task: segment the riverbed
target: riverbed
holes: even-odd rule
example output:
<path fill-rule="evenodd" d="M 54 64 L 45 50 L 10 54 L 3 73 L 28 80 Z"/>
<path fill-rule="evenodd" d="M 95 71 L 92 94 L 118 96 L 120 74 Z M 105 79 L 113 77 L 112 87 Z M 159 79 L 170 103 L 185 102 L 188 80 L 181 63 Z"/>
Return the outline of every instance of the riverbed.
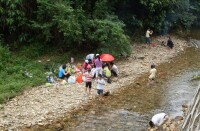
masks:
<path fill-rule="evenodd" d="M 158 76 L 155 83 L 149 85 L 147 80 L 148 74 L 144 74 L 136 79 L 134 84 L 120 90 L 109 96 L 101 98 L 97 98 L 91 102 L 83 106 L 79 109 L 72 112 L 70 116 L 67 116 L 56 122 L 45 126 L 37 126 L 29 130 L 74 130 L 78 131 L 95 130 L 109 130 L 113 131 L 130 130 L 142 131 L 147 129 L 149 121 L 153 114 L 161 112 L 165 112 L 171 116 L 169 117 L 182 116 L 181 106 L 184 104 L 189 104 L 192 99 L 199 82 L 197 81 L 191 80 L 193 75 L 200 73 L 200 51 L 195 48 L 188 48 L 186 51 L 171 60 L 156 67 L 158 71 Z"/>

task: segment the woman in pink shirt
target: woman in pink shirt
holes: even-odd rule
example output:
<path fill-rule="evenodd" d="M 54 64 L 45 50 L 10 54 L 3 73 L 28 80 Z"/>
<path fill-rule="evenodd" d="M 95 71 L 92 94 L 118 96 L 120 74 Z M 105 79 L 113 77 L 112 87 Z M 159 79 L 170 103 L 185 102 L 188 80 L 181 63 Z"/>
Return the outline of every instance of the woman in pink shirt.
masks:
<path fill-rule="evenodd" d="M 97 54 L 94 62 L 95 63 L 96 71 L 96 79 L 100 73 L 102 76 L 102 65 L 103 63 L 101 59 L 100 58 L 99 54 Z"/>

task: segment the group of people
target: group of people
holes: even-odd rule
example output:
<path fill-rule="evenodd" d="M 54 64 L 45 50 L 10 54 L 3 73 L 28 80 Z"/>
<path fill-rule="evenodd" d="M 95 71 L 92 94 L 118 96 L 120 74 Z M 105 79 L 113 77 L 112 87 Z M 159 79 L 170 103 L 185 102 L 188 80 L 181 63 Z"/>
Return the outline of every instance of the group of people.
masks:
<path fill-rule="evenodd" d="M 90 94 L 92 86 L 92 80 L 94 79 L 97 83 L 97 94 L 102 95 L 103 93 L 104 87 L 106 84 L 107 83 L 111 83 L 111 78 L 112 76 L 116 77 L 119 75 L 119 71 L 117 66 L 112 62 L 106 62 L 102 61 L 99 54 L 88 54 L 85 59 L 84 63 L 79 67 L 78 68 L 71 66 L 69 67 L 71 68 L 67 68 L 66 64 L 62 65 L 63 66 L 59 69 L 59 73 L 58 77 L 61 79 L 69 79 L 72 73 L 72 70 L 74 70 L 74 72 L 77 72 L 83 76 L 85 80 L 85 90 L 87 94 Z"/>
<path fill-rule="evenodd" d="M 145 39 L 146 37 L 146 44 L 150 46 L 151 45 L 151 41 L 150 37 L 153 33 L 153 30 L 152 30 L 148 28 L 146 32 Z M 167 46 L 169 49 L 173 49 L 174 45 L 174 43 L 172 41 L 170 36 L 169 35 L 167 42 Z"/>

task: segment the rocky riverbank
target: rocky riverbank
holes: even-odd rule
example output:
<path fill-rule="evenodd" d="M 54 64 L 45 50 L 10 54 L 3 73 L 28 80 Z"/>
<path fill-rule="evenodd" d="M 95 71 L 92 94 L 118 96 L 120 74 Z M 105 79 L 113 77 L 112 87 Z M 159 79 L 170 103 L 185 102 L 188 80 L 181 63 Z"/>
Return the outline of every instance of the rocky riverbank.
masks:
<path fill-rule="evenodd" d="M 162 126 L 158 128 L 159 127 L 150 128 L 150 127 L 146 130 L 149 131 L 160 131 L 158 130 L 167 131 L 178 131 L 180 127 L 180 126 L 183 122 L 183 120 L 187 112 L 189 107 L 187 106 L 189 105 L 182 105 L 182 110 L 184 114 L 184 116 L 177 116 L 174 118 L 169 117 L 169 118 Z"/>
<path fill-rule="evenodd" d="M 80 105 L 88 102 L 93 99 L 96 95 L 96 91 L 94 88 L 96 87 L 96 83 L 94 82 L 93 87 L 91 95 L 85 96 L 84 83 L 80 84 L 71 84 L 49 87 L 42 86 L 33 88 L 33 89 L 25 91 L 22 95 L 16 97 L 7 103 L 1 106 L 0 113 L 0 129 L 19 129 L 22 127 L 29 127 L 35 125 L 43 125 L 48 124 L 61 117 L 64 117 L 71 110 L 79 108 Z M 134 83 L 134 79 L 150 70 L 150 65 L 153 63 L 157 65 L 164 62 L 170 62 L 173 57 L 180 53 L 184 52 L 185 47 L 187 47 L 187 41 L 179 39 L 175 37 L 171 37 L 175 45 L 174 49 L 170 50 L 161 42 L 163 41 L 167 41 L 167 37 L 163 36 L 155 38 L 156 47 L 147 47 L 141 44 L 134 44 L 132 53 L 130 57 L 122 61 L 116 62 L 120 70 L 120 77 L 113 79 L 113 83 L 106 86 L 105 90 L 109 90 L 113 93 L 119 88 L 123 88 L 129 84 Z"/>

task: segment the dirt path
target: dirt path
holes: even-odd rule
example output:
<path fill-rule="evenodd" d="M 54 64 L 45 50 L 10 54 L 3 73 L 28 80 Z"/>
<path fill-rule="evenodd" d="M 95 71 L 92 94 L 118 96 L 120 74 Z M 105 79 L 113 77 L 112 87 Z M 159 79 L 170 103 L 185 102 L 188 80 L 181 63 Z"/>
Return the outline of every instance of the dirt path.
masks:
<path fill-rule="evenodd" d="M 30 90 L 26 91 L 21 95 L 16 97 L 7 103 L 1 106 L 0 113 L 0 129 L 18 129 L 21 127 L 29 127 L 35 125 L 44 125 L 50 123 L 57 118 L 62 117 L 68 112 L 72 109 L 77 108 L 81 104 L 87 103 L 90 100 L 96 95 L 96 90 L 92 88 L 92 94 L 89 96 L 85 96 L 84 89 L 85 83 L 80 84 L 69 84 L 62 86 L 47 87 L 43 86 L 34 88 Z M 120 68 L 120 75 L 118 79 L 114 79 L 112 84 L 108 84 L 104 90 L 110 89 L 112 93 L 118 88 L 122 88 L 133 83 L 135 78 L 146 72 L 150 71 L 150 65 L 153 63 L 157 65 L 164 62 L 169 61 L 171 58 L 184 51 L 184 49 L 187 45 L 185 40 L 181 40 L 174 37 L 172 37 L 173 43 L 174 41 L 175 46 L 173 50 L 168 50 L 167 47 L 161 46 L 161 41 L 167 41 L 167 37 L 157 37 L 156 40 L 159 46 L 149 48 L 145 48 L 144 45 L 138 45 L 133 47 L 133 51 L 130 57 L 125 61 L 121 61 L 115 64 Z M 96 88 L 96 83 L 93 81 L 93 87 Z"/>

